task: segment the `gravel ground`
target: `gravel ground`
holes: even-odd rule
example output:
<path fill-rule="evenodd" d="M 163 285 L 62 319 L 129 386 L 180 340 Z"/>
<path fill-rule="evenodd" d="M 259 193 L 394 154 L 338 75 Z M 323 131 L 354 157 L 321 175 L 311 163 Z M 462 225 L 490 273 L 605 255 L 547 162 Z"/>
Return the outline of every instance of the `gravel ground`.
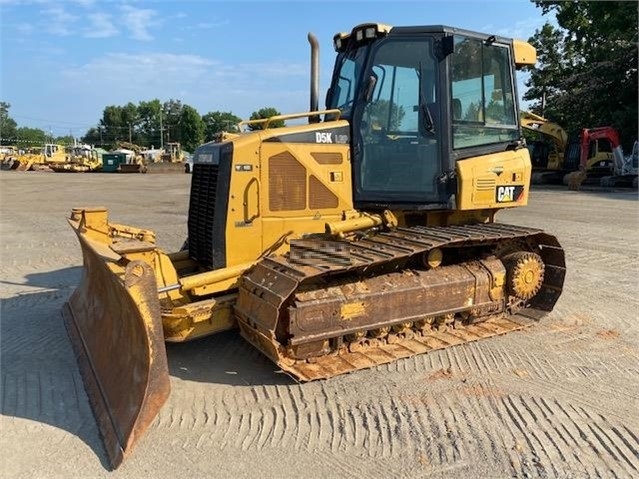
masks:
<path fill-rule="evenodd" d="M 553 312 L 532 329 L 428 354 L 329 380 L 298 385 L 281 373 L 233 331 L 188 344 L 168 346 L 172 393 L 167 403 L 130 458 L 116 471 L 110 472 L 60 314 L 61 307 L 79 281 L 82 266 L 79 245 L 65 218 L 73 206 L 107 206 L 113 221 L 155 230 L 161 248 L 177 250 L 185 237 L 190 175 L 135 175 L 27 173 L 0 171 L 1 213 L 0 301 L 0 387 L 0 477 L 202 477 L 382 477 L 639 477 L 639 294 L 639 224 L 637 192 L 586 189 L 576 192 L 560 188 L 533 190 L 529 207 L 499 213 L 499 221 L 543 228 L 558 237 L 566 251 L 568 270 L 564 293 Z"/>

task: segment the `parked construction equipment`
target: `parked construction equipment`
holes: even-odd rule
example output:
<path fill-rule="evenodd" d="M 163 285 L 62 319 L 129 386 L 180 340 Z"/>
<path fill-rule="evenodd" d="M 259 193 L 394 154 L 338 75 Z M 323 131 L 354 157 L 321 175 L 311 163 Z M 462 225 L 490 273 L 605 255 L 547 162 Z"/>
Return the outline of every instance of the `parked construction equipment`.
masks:
<path fill-rule="evenodd" d="M 294 378 L 304 381 L 331 377 L 437 349 L 490 337 L 526 327 L 552 310 L 562 291 L 565 273 L 564 251 L 555 237 L 538 229 L 495 222 L 495 214 L 501 209 L 527 205 L 531 170 L 530 156 L 521 136 L 514 69 L 536 63 L 536 49 L 524 42 L 442 26 L 398 27 L 369 23 L 333 37 L 337 57 L 325 109 L 318 112 L 319 64 L 317 41 L 311 34 L 311 111 L 243 122 L 242 126 L 259 123 L 264 128 L 200 146 L 194 153 L 186 243 L 183 250 L 168 254 L 156 245 L 154 232 L 110 222 L 105 208 L 74 208 L 68 221 L 79 237 L 84 259 L 84 277 L 64 308 L 65 321 L 110 461 L 117 467 L 155 417 L 170 392 L 165 340 L 180 342 L 239 327 L 242 336 Z M 307 118 L 310 124 L 271 128 L 274 121 Z"/>
<path fill-rule="evenodd" d="M 606 187 L 629 186 L 638 189 L 638 173 L 639 169 L 638 150 L 638 141 L 635 140 L 630 155 L 624 155 L 620 147 L 614 150 L 614 167 L 612 176 L 603 176 L 600 181 L 600 185 Z"/>
<path fill-rule="evenodd" d="M 76 145 L 66 148 L 66 161 L 63 163 L 53 163 L 49 164 L 49 168 L 56 172 L 71 172 L 75 173 L 94 172 L 101 171 L 102 167 L 102 158 L 103 150 L 98 150 L 88 145 Z"/>
<path fill-rule="evenodd" d="M 619 134 L 613 127 L 603 127 L 582 129 L 577 138 L 570 139 L 564 128 L 558 124 L 531 112 L 520 111 L 520 119 L 522 127 L 538 135 L 537 139 L 529 143 L 533 170 L 532 179 L 533 184 L 555 183 L 562 184 L 567 184 L 567 175 L 572 172 L 577 172 L 582 165 L 588 177 L 599 183 L 601 176 L 611 175 L 614 170 L 614 160 L 615 150 L 620 150 Z"/>
<path fill-rule="evenodd" d="M 179 142 L 170 142 L 165 144 L 158 160 L 147 165 L 149 173 L 183 173 L 187 167 L 183 150 Z"/>

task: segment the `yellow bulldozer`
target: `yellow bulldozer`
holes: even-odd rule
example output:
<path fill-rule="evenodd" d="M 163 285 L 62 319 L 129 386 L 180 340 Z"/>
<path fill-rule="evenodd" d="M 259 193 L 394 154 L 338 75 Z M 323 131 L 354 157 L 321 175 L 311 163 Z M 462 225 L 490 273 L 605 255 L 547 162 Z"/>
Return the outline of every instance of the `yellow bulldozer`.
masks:
<path fill-rule="evenodd" d="M 43 148 L 33 147 L 29 147 L 19 148 L 11 146 L 9 147 L 3 147 L 4 154 L 0 163 L 0 169 L 6 170 L 27 171 L 31 169 L 36 165 L 43 165 L 45 161 L 45 158 L 42 152 Z"/>
<path fill-rule="evenodd" d="M 565 273 L 564 251 L 555 237 L 538 229 L 495 222 L 499 209 L 523 206 L 528 202 L 531 164 L 519 123 L 515 69 L 536 63 L 535 49 L 525 42 L 441 26 L 395 27 L 370 22 L 335 36 L 336 62 L 324 110 L 318 109 L 318 44 L 311 33 L 311 111 L 257 120 L 263 128 L 199 146 L 193 156 L 187 239 L 182 250 L 168 253 L 156 246 L 154 232 L 111 222 L 105 208 L 74 208 L 68 221 L 80 240 L 84 263 L 83 279 L 64 307 L 65 322 L 110 461 L 117 468 L 161 408 L 171 389 L 164 342 L 182 342 L 234 328 L 282 370 L 301 381 L 322 379 L 527 327 L 552 310 L 562 291 Z M 272 129 L 273 121 L 307 117 L 310 122 Z"/>
<path fill-rule="evenodd" d="M 85 172 L 99 172 L 102 168 L 102 161 L 101 152 L 89 145 L 84 145 L 76 144 L 66 148 L 66 161 L 63 163 L 53 163 L 49 164 L 49 168 L 56 172 L 84 173 Z"/>

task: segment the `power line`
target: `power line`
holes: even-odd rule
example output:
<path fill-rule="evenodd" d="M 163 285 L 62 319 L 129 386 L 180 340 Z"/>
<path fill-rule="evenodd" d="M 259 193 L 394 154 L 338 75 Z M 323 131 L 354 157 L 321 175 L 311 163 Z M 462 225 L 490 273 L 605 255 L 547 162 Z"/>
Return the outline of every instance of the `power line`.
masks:
<path fill-rule="evenodd" d="M 75 126 L 79 128 L 88 128 L 96 125 L 90 125 L 82 123 L 70 122 L 62 120 L 56 120 L 46 119 L 16 115 L 11 114 L 11 117 L 16 118 L 42 122 L 48 124 L 46 125 L 53 124 L 63 124 L 68 125 Z"/>

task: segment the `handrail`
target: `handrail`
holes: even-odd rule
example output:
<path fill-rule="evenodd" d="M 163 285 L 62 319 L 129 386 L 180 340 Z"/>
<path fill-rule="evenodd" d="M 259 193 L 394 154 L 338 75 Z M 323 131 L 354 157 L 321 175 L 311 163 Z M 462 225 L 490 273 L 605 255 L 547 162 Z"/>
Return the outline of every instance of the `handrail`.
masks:
<path fill-rule="evenodd" d="M 332 114 L 337 115 L 335 120 L 339 120 L 342 111 L 338 109 L 329 109 L 327 110 L 323 110 L 307 112 L 288 114 L 278 115 L 267 118 L 248 120 L 244 120 L 237 124 L 238 130 L 242 130 L 242 126 L 253 124 L 265 124 L 264 129 L 268 129 L 270 123 L 274 121 L 309 117 L 317 115 L 323 115 Z"/>

